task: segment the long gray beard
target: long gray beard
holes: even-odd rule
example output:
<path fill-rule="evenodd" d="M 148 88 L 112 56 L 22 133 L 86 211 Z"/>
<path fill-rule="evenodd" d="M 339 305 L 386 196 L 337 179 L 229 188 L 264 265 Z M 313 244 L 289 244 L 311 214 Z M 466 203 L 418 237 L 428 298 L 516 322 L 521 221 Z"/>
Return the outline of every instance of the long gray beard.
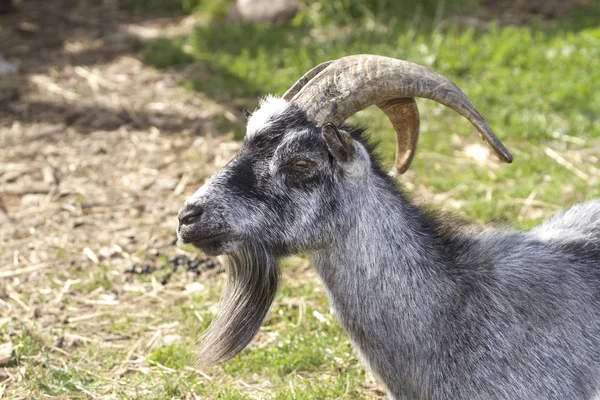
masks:
<path fill-rule="evenodd" d="M 245 348 L 257 333 L 276 295 L 279 277 L 277 265 L 277 257 L 259 245 L 251 244 L 234 253 L 227 255 L 228 280 L 224 292 L 219 313 L 200 339 L 198 362 L 201 366 L 211 366 L 220 364 L 232 358 Z"/>

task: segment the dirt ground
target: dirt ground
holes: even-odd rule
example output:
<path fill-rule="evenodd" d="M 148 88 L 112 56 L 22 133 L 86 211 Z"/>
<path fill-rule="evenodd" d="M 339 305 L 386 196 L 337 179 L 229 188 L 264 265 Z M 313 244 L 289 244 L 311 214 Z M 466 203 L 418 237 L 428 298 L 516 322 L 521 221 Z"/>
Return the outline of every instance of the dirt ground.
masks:
<path fill-rule="evenodd" d="M 86 245 L 100 255 L 102 247 L 117 245 L 124 247 L 134 236 L 138 246 L 159 247 L 172 241 L 176 224 L 176 214 L 190 187 L 198 187 L 209 174 L 235 152 L 237 145 L 218 137 L 211 137 L 211 122 L 220 115 L 236 118 L 229 110 L 205 97 L 179 88 L 176 74 L 160 73 L 146 66 L 131 52 L 128 40 L 131 31 L 140 30 L 140 25 L 121 23 L 128 19 L 116 10 L 102 5 L 102 1 L 52 1 L 36 6 L 21 5 L 19 13 L 3 19 L 0 41 L 3 56 L 18 65 L 19 74 L 2 78 L 0 113 L 1 166 L 2 222 L 0 233 L 3 243 L 0 265 L 26 266 L 54 262 L 57 249 L 70 249 L 60 262 L 83 261 L 82 252 L 78 245 Z M 185 20 L 139 20 L 145 29 L 164 29 L 166 24 L 177 25 Z M 67 14 L 58 11 L 74 3 L 80 7 Z"/>
<path fill-rule="evenodd" d="M 78 341 L 103 341 L 118 345 L 119 338 L 107 338 L 102 332 L 102 315 L 117 319 L 128 313 L 133 316 L 144 313 L 141 304 L 164 304 L 185 299 L 193 294 L 197 274 L 178 274 L 165 288 L 154 280 L 140 281 L 122 271 L 161 253 L 168 258 L 180 254 L 194 256 L 174 245 L 177 213 L 185 198 L 235 153 L 239 145 L 225 138 L 211 135 L 213 122 L 224 117 L 236 122 L 235 112 L 199 93 L 193 93 L 180 88 L 181 72 L 157 71 L 145 65 L 131 49 L 131 35 L 179 32 L 189 28 L 194 21 L 189 18 L 160 18 L 121 11 L 108 0 L 56 0 L 40 2 L 31 0 L 20 2 L 18 13 L 0 16 L 0 54 L 18 67 L 18 73 L 0 77 L 0 327 L 17 336 L 35 326 L 39 342 L 56 354 L 69 356 L 69 346 Z M 141 335 L 140 340 L 156 345 L 176 330 L 175 326 L 159 326 Z M 22 379 L 22 371 L 16 368 L 0 369 L 0 387 L 8 387 Z M 111 285 L 101 285 L 102 273 L 110 276 Z M 92 287 L 85 295 L 73 288 Z M 65 323 L 69 323 L 69 335 L 64 334 Z M 131 359 L 135 361 L 135 348 L 131 350 Z"/>

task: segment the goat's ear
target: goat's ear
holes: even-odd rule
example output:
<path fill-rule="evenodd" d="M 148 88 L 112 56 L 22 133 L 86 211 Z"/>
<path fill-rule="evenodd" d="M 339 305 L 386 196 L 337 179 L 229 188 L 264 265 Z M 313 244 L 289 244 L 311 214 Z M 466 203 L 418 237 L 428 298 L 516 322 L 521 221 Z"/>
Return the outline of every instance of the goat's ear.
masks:
<path fill-rule="evenodd" d="M 355 147 L 354 142 L 350 134 L 344 130 L 338 129 L 333 123 L 325 123 L 322 128 L 322 134 L 324 139 L 331 154 L 341 163 L 346 163 L 353 160 L 355 153 Z"/>
<path fill-rule="evenodd" d="M 252 113 L 247 109 L 245 108 L 242 110 L 247 120 L 251 115 Z"/>

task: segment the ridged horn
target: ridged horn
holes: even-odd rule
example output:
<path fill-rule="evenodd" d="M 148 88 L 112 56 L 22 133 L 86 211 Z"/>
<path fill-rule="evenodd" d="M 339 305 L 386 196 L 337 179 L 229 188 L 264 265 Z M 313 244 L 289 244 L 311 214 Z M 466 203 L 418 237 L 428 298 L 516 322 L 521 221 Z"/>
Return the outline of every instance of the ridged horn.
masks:
<path fill-rule="evenodd" d="M 336 60 L 332 60 L 330 61 L 324 62 L 314 67 L 303 75 L 291 88 L 286 91 L 282 97 L 285 100 L 289 102 L 304 86 L 318 74 L 330 65 L 330 64 Z"/>
<path fill-rule="evenodd" d="M 395 166 L 399 173 L 406 171 L 414 155 L 418 139 L 419 125 L 419 116 L 414 97 L 432 99 L 454 110 L 469 120 L 475 127 L 483 140 L 489 145 L 500 160 L 508 163 L 512 162 L 512 156 L 496 136 L 464 93 L 454 84 L 444 77 L 420 65 L 405 61 L 376 55 L 355 55 L 345 57 L 318 65 L 306 74 L 284 95 L 284 99 L 294 102 L 307 113 L 308 117 L 320 126 L 328 122 L 336 124 L 342 123 L 349 117 L 357 112 L 375 104 L 385 112 L 394 127 L 398 141 Z"/>

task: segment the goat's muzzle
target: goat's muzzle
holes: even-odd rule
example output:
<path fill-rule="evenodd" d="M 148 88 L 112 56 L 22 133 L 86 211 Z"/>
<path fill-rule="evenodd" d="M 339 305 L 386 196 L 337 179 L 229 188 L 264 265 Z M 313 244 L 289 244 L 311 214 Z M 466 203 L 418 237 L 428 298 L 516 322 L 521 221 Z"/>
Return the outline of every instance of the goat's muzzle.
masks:
<path fill-rule="evenodd" d="M 207 254 L 214 255 L 223 253 L 225 244 L 231 237 L 230 230 L 218 209 L 212 208 L 207 204 L 203 204 L 197 201 L 190 201 L 191 199 L 185 202 L 178 216 L 179 220 L 179 224 L 177 232 L 179 240 L 184 243 L 192 244 Z"/>

